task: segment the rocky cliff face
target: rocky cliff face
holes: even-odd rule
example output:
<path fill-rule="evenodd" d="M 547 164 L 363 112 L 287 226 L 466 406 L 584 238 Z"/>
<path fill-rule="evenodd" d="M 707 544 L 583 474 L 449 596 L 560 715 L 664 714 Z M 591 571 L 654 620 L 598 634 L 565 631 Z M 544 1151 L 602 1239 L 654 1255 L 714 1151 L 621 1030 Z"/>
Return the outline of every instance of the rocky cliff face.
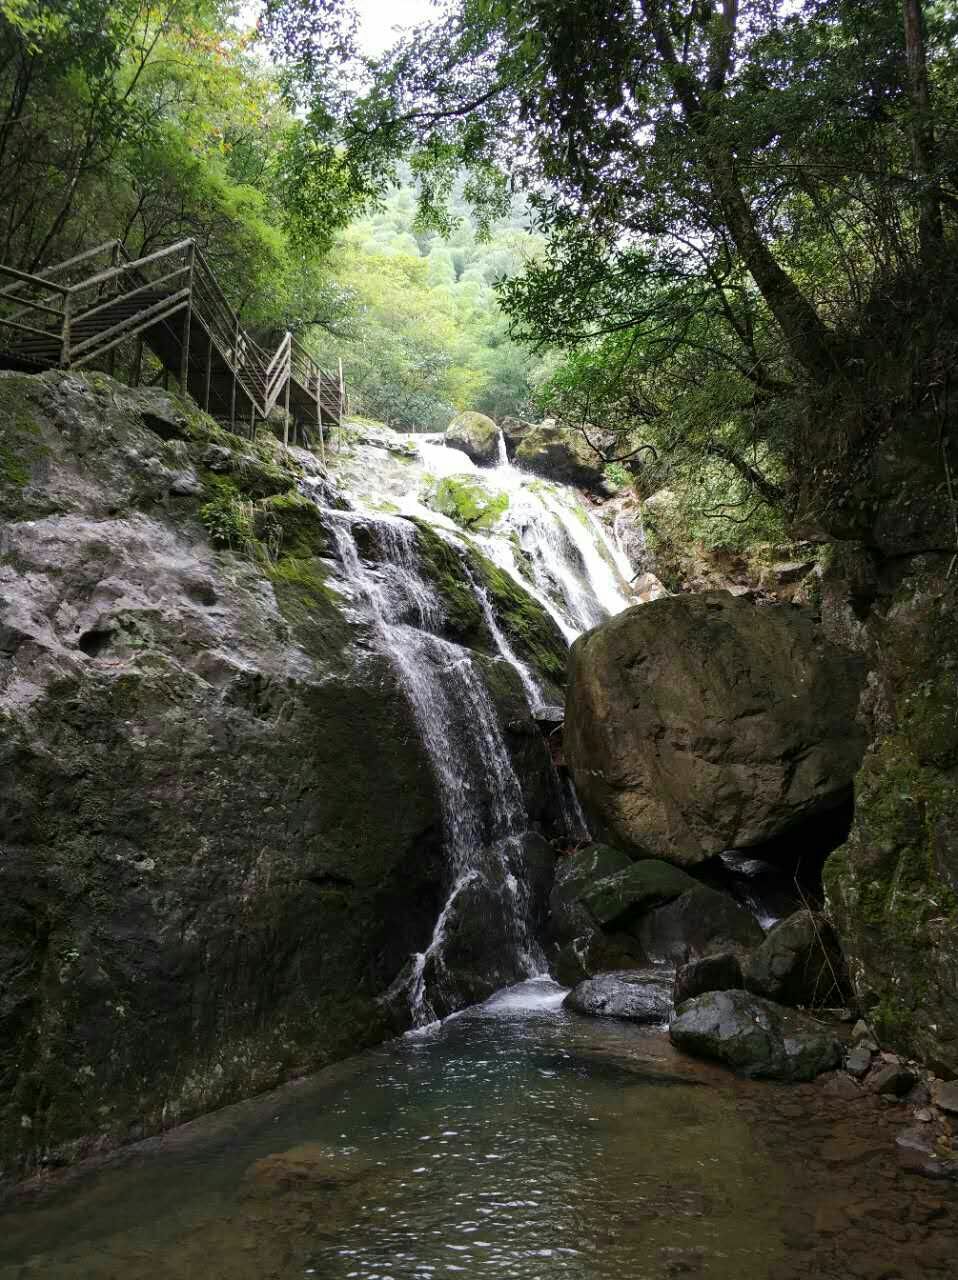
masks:
<path fill-rule="evenodd" d="M 831 856 L 824 870 L 828 904 L 840 934 L 857 992 L 884 1042 L 914 1055 L 947 1075 L 958 1073 L 958 571 L 955 560 L 958 538 L 953 477 L 958 473 L 954 422 L 918 413 L 897 419 L 867 446 L 855 445 L 850 461 L 831 455 L 808 475 L 804 498 L 806 527 L 836 540 L 822 582 L 822 621 L 831 637 L 864 655 L 867 675 L 859 713 L 871 743 L 855 785 L 855 816 L 848 842 Z"/>
<path fill-rule="evenodd" d="M 441 797 L 413 708 L 335 556 L 329 525 L 314 498 L 335 506 L 308 453 L 285 453 L 268 432 L 253 442 L 237 438 L 162 391 L 130 390 L 103 377 L 53 374 L 32 378 L 0 373 L 0 825 L 0 1175 L 148 1134 L 354 1050 L 391 1030 L 379 999 L 413 952 L 426 948 L 445 890 Z M 468 631 L 523 786 L 530 825 L 539 824 L 549 802 L 550 768 L 514 670 L 499 659 L 477 602 L 468 610 L 447 573 L 442 626 Z M 535 632 L 542 609 L 499 582 L 521 617 L 530 649 L 548 650 L 555 638 Z M 442 577 L 441 554 L 423 532 L 423 564 Z M 364 555 L 376 556 L 361 520 L 351 530 Z"/>

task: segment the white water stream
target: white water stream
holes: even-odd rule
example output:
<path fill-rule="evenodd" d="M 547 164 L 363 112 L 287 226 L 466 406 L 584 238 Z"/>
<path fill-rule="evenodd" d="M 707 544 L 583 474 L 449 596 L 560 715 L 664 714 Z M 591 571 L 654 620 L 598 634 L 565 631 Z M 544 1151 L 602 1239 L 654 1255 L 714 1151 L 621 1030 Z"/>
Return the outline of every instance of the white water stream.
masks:
<path fill-rule="evenodd" d="M 544 972 L 544 961 L 529 927 L 523 839 L 531 827 L 522 792 L 476 653 L 445 638 L 443 601 L 421 569 L 413 517 L 428 521 L 461 558 L 463 579 L 474 593 L 498 657 L 516 671 L 531 715 L 537 715 L 551 698 L 542 678 L 516 652 L 497 617 L 495 604 L 465 556 L 465 537 L 545 609 L 568 641 L 634 602 L 629 590 L 630 567 L 607 531 L 574 490 L 527 475 L 511 464 L 500 432 L 497 467 L 478 469 L 463 453 L 432 438 L 372 435 L 355 450 L 352 472 L 345 466 L 339 477 L 352 503 L 365 513 L 325 510 L 349 594 L 365 611 L 412 707 L 438 788 L 448 871 L 446 896 L 427 945 L 393 987 L 406 995 L 415 1026 L 424 1026 L 462 1003 L 456 992 L 455 958 L 461 931 L 473 928 L 478 918 L 490 931 L 496 978 L 514 981 Z M 436 484 L 446 477 L 464 477 L 507 502 L 494 528 L 467 534 L 429 506 Z M 588 828 L 571 784 L 552 767 L 554 791 L 570 838 L 588 838 Z M 362 554 L 355 533 L 363 527 Z"/>

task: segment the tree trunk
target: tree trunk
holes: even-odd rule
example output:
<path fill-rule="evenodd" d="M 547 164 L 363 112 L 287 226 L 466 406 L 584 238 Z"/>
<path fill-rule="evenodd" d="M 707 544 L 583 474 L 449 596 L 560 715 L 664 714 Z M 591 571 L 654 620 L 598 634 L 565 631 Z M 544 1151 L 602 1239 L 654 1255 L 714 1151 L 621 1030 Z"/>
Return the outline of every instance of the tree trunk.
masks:
<path fill-rule="evenodd" d="M 935 257 L 943 237 L 941 205 L 935 182 L 935 139 L 928 82 L 921 0 L 904 0 L 903 7 L 905 46 L 912 115 L 910 129 L 914 171 L 920 185 L 919 210 L 919 239 L 922 259 L 927 262 Z"/>
<path fill-rule="evenodd" d="M 843 354 L 839 342 L 792 279 L 778 263 L 755 224 L 751 211 L 735 175 L 733 161 L 722 148 L 708 148 L 706 162 L 713 191 L 719 203 L 730 234 L 756 284 L 782 330 L 792 354 L 817 382 L 824 383 L 841 367 Z"/>

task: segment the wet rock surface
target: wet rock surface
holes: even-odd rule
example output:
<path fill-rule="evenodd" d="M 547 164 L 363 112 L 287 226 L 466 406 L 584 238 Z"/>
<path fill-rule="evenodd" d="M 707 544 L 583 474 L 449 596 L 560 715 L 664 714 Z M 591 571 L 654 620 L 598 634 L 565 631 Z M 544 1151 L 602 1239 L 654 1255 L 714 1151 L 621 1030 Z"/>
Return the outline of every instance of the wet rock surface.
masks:
<path fill-rule="evenodd" d="M 652 909 L 639 919 L 634 932 L 645 954 L 652 960 L 676 965 L 715 952 L 730 950 L 743 952 L 761 944 L 765 935 L 751 913 L 727 895 L 703 885 L 697 885 L 665 905 Z"/>
<path fill-rule="evenodd" d="M 467 411 L 456 416 L 445 430 L 445 441 L 448 446 L 458 449 L 479 466 L 494 466 L 498 458 L 498 429 L 495 422 L 484 414 L 472 411 Z"/>
<path fill-rule="evenodd" d="M 657 860 L 642 860 L 622 870 L 590 882 L 581 894 L 580 900 L 596 921 L 602 926 L 612 926 L 637 917 L 651 908 L 671 901 L 696 887 L 696 881 L 676 867 Z"/>
<path fill-rule="evenodd" d="M 677 1007 L 669 1032 L 672 1043 L 685 1051 L 719 1061 L 748 1076 L 793 1082 L 809 1080 L 837 1065 L 841 1057 L 838 1041 L 829 1031 L 809 1019 L 743 991 L 710 992 L 692 999 Z"/>
<path fill-rule="evenodd" d="M 739 957 L 734 952 L 721 952 L 693 960 L 681 966 L 676 972 L 673 998 L 676 1006 L 694 997 L 716 991 L 739 989 L 743 987 L 742 970 Z"/>
<path fill-rule="evenodd" d="M 581 982 L 565 998 L 564 1007 L 576 1013 L 591 1016 L 619 1018 L 639 1023 L 661 1025 L 668 1021 L 672 1008 L 671 996 L 673 980 L 673 973 L 653 970 L 632 970 L 599 975 Z"/>
<path fill-rule="evenodd" d="M 863 672 L 857 658 L 829 645 L 808 615 L 786 606 L 760 609 L 727 593 L 711 592 L 632 607 L 579 639 L 572 648 L 565 732 L 565 754 L 584 805 L 614 844 L 626 850 L 689 867 L 725 850 L 760 844 L 780 832 L 839 803 L 860 763 L 865 737 L 854 720 Z"/>
<path fill-rule="evenodd" d="M 843 1003 L 847 987 L 844 977 L 844 960 L 830 924 L 823 915 L 803 909 L 776 925 L 749 957 L 745 969 L 744 986 L 753 993 L 787 1005 L 809 1007 L 836 1007 Z"/>

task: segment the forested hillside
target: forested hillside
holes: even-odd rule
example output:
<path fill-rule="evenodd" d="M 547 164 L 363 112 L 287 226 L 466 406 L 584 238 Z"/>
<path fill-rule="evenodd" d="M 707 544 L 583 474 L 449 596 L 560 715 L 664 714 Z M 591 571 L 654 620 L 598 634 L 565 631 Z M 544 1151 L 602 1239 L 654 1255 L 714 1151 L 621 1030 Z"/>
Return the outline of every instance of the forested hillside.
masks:
<path fill-rule="evenodd" d="M 493 283 L 534 257 L 540 244 L 519 209 L 496 221 L 480 241 L 466 201 L 454 200 L 446 237 L 416 227 L 416 202 L 408 170 L 377 192 L 353 190 L 336 156 L 320 158 L 279 68 L 270 63 L 248 9 L 218 0 L 120 1 L 88 0 L 30 3 L 4 0 L 0 11 L 0 263 L 36 274 L 102 242 L 118 239 L 133 258 L 186 237 L 195 238 L 245 323 L 266 341 L 289 329 L 333 369 L 342 358 L 354 410 L 412 429 L 442 429 L 456 410 L 474 406 L 499 415 L 524 411 L 537 361 L 507 339 L 507 321 L 494 305 Z"/>

